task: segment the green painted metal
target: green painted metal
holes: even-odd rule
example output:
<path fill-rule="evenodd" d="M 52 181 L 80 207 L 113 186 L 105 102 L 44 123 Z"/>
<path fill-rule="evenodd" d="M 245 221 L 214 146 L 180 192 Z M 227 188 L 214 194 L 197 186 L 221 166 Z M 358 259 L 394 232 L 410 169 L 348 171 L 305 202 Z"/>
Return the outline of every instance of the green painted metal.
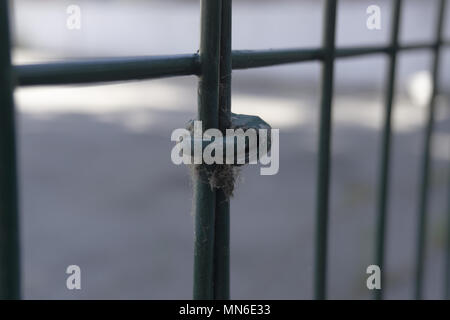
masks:
<path fill-rule="evenodd" d="M 377 213 L 377 220 L 375 244 L 375 264 L 379 266 L 381 270 L 381 278 L 382 288 L 374 291 L 374 298 L 378 300 L 383 299 L 384 276 L 385 272 L 384 268 L 385 250 L 386 226 L 386 217 L 389 191 L 390 163 L 392 114 L 394 94 L 395 90 L 395 81 L 397 54 L 396 50 L 390 51 L 387 78 L 387 82 L 385 102 L 384 126 L 382 136 L 382 146 L 380 162 L 380 170 L 378 190 Z M 391 38 L 390 43 L 391 47 L 396 48 L 398 44 L 398 39 L 400 23 L 400 16 L 402 4 L 402 0 L 396 0 L 394 3 L 394 8 L 391 23 Z"/>
<path fill-rule="evenodd" d="M 230 260 L 230 200 L 220 188 L 216 192 L 215 240 L 214 247 L 214 298 L 220 300 L 226 300 L 230 298 L 230 272 L 229 268 Z M 231 127 L 231 77 L 232 69 L 231 54 L 232 46 L 231 42 L 232 34 L 232 0 L 222 0 L 221 23 L 220 52 L 220 63 L 219 120 L 219 128 L 224 134 L 226 129 Z"/>
<path fill-rule="evenodd" d="M 439 73 L 440 53 L 444 21 L 444 16 L 446 4 L 446 0 L 440 0 L 438 8 L 438 16 L 435 34 L 436 38 L 436 45 L 433 51 L 432 80 L 433 86 L 433 90 L 430 103 L 428 109 L 427 120 L 425 130 L 425 137 L 422 162 L 421 167 L 421 180 L 418 209 L 417 236 L 417 242 L 415 280 L 414 296 L 417 300 L 422 299 L 423 295 L 424 264 L 426 255 L 425 245 L 426 241 L 427 221 L 428 200 L 429 186 L 430 159 L 431 143 L 432 136 L 434 125 L 435 100 L 438 90 Z"/>
<path fill-rule="evenodd" d="M 214 299 L 221 300 L 226 300 L 230 299 L 230 241 L 230 202 L 228 198 L 221 189 L 216 191 L 216 206 L 215 229 L 214 258 Z"/>
<path fill-rule="evenodd" d="M 78 61 L 53 63 L 34 64 L 18 66 L 14 68 L 19 86 L 42 85 L 54 85 L 117 81 L 149 79 L 173 76 L 192 75 L 199 73 L 199 58 L 197 54 L 184 55 L 180 55 L 153 57 L 132 57 L 82 60 Z"/>
<path fill-rule="evenodd" d="M 322 91 L 320 115 L 319 143 L 318 148 L 319 152 L 317 181 L 316 206 L 315 265 L 315 290 L 314 294 L 316 299 L 326 299 L 327 256 L 328 224 L 329 198 L 330 165 L 331 147 L 331 139 L 333 83 L 335 44 L 335 34 L 336 18 L 337 0 L 327 0 L 325 3 L 323 44 L 325 52 L 323 59 L 322 72 Z"/>
<path fill-rule="evenodd" d="M 13 92 L 12 79 L 12 73 L 10 51 L 10 39 L 8 19 L 8 1 L 0 1 L 0 34 L 1 38 L 0 49 L 0 299 L 20 299 L 20 293 L 19 236 L 17 193 L 15 127 L 15 115 L 12 92 Z"/>
<path fill-rule="evenodd" d="M 445 263 L 444 268 L 444 280 L 445 278 L 444 287 L 444 299 L 450 300 L 450 168 L 449 166 L 448 175 L 448 182 L 447 189 L 448 193 L 447 202 L 447 230 L 446 238 L 447 236 L 446 243 Z"/>
<path fill-rule="evenodd" d="M 194 278 L 193 295 L 194 299 L 214 299 L 213 279 L 214 275 L 214 242 L 215 220 L 216 192 L 209 186 L 207 171 L 213 167 L 205 165 L 199 165 L 196 170 L 194 182 L 195 241 L 194 248 Z M 218 111 L 219 95 L 220 32 L 221 26 L 221 1 L 201 0 L 201 37 L 199 55 L 200 53 L 200 72 L 198 90 L 198 115 L 203 124 L 203 130 L 219 127 L 219 115 Z"/>
<path fill-rule="evenodd" d="M 302 49 L 291 48 L 289 49 L 254 50 L 234 50 L 232 53 L 232 59 L 233 69 L 244 69 L 262 67 L 293 63 L 308 61 L 312 61 L 322 59 L 323 53 L 322 48 Z"/>
<path fill-rule="evenodd" d="M 14 66 L 14 74 L 18 86 L 77 84 L 101 82 L 140 80 L 190 75 L 199 75 L 200 71 L 199 58 L 198 54 L 185 54 L 183 55 L 176 55 L 141 57 L 89 59 L 54 63 L 44 63 Z M 292 48 L 288 49 L 256 50 L 232 50 L 232 69 L 245 69 L 272 66 L 310 61 L 323 60 L 325 52 L 323 48 Z M 335 49 L 335 58 L 348 58 L 376 54 L 389 54 L 392 50 L 399 51 L 424 50 L 436 48 L 436 43 L 421 43 L 402 46 L 395 48 L 388 46 L 346 47 Z M 448 46 L 450 43 L 441 43 L 442 46 Z"/>

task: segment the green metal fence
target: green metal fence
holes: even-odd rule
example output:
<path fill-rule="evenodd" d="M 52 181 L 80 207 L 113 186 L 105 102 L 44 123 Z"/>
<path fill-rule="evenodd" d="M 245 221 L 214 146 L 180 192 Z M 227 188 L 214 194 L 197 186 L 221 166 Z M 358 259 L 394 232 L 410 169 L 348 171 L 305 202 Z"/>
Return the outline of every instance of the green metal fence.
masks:
<path fill-rule="evenodd" d="M 0 208 L 0 299 L 20 299 L 20 276 L 15 135 L 14 105 L 12 95 L 15 86 L 56 85 L 146 79 L 187 75 L 198 75 L 198 118 L 203 121 L 204 129 L 213 128 L 225 129 L 230 125 L 231 103 L 231 69 L 244 69 L 310 61 L 322 61 L 322 88 L 318 156 L 315 255 L 315 299 L 326 299 L 328 217 L 330 174 L 330 145 L 331 137 L 334 63 L 336 59 L 378 54 L 387 56 L 389 60 L 386 87 L 384 122 L 380 159 L 378 202 L 378 218 L 375 236 L 375 252 L 374 263 L 384 269 L 386 222 L 389 186 L 391 127 L 398 52 L 417 50 L 430 50 L 434 56 L 432 69 L 434 89 L 428 109 L 428 115 L 425 131 L 418 210 L 415 288 L 414 297 L 418 299 L 422 298 L 424 271 L 426 228 L 429 186 L 430 154 L 435 108 L 435 98 L 439 89 L 438 81 L 440 50 L 450 44 L 442 39 L 446 0 L 439 0 L 435 37 L 431 42 L 400 46 L 398 39 L 402 8 L 402 0 L 393 0 L 390 44 L 383 46 L 337 48 L 335 44 L 337 0 L 325 0 L 324 12 L 323 44 L 321 48 L 231 51 L 231 0 L 201 0 L 201 42 L 199 53 L 181 55 L 104 59 L 70 62 L 11 66 L 7 0 L 0 0 Z M 194 180 L 195 208 L 194 299 L 226 299 L 230 298 L 229 287 L 229 201 L 221 189 L 212 189 L 202 176 L 206 171 L 199 171 Z M 450 235 L 448 235 L 446 266 L 446 298 L 450 298 Z M 375 299 L 383 298 L 383 290 L 375 290 Z M 450 204 L 449 200 L 449 224 L 446 232 L 450 232 Z"/>

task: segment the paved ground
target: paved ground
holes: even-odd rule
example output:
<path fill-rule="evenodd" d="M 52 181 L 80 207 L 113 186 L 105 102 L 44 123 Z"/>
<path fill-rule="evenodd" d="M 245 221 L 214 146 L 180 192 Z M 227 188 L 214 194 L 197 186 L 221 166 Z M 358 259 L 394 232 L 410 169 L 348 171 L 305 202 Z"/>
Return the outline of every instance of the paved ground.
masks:
<path fill-rule="evenodd" d="M 183 78 L 99 87 L 19 90 L 16 97 L 20 108 L 20 142 L 24 285 L 26 298 L 190 298 L 192 282 L 193 226 L 191 212 L 192 197 L 188 169 L 173 165 L 170 160 L 170 131 L 183 125 L 195 115 L 195 78 Z M 313 245 L 317 123 L 317 96 L 289 89 L 289 84 L 279 80 L 265 83 L 269 89 L 256 95 L 253 87 L 237 74 L 235 82 L 234 109 L 238 112 L 258 114 L 280 129 L 280 172 L 274 176 L 260 176 L 258 166 L 244 168 L 232 205 L 232 292 L 234 298 L 311 298 L 313 266 Z M 365 268 L 373 262 L 372 258 L 381 102 L 379 93 L 337 94 L 334 115 L 332 185 L 330 217 L 330 298 L 369 298 L 365 285 Z M 396 111 L 388 244 L 388 297 L 409 298 L 411 292 L 419 159 L 422 137 L 423 109 L 413 106 L 407 98 L 401 96 Z M 442 257 L 446 172 L 449 156 L 449 122 L 440 111 L 433 163 L 433 195 L 431 199 L 429 244 L 430 252 L 427 267 L 428 297 L 438 297 L 441 291 Z M 76 263 L 82 267 L 83 290 L 74 294 L 65 288 L 65 267 Z M 122 95 L 134 96 L 135 91 L 148 92 L 148 100 L 140 107 L 135 101 L 117 100 Z M 92 98 L 92 110 L 87 102 L 78 101 L 78 112 L 72 99 L 78 95 Z M 61 103 L 62 112 L 52 111 L 52 102 Z M 67 103 L 59 102 L 58 96 L 66 96 Z M 112 110 L 101 109 L 110 102 Z M 93 92 L 104 96 L 102 101 Z M 164 88 L 173 93 L 166 96 Z"/>

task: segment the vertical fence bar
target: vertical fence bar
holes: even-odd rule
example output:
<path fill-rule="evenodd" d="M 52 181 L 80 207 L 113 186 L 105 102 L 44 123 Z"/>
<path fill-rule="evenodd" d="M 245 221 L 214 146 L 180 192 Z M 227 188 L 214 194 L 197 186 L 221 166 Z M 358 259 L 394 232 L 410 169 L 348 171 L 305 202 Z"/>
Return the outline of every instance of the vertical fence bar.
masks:
<path fill-rule="evenodd" d="M 433 90 L 429 105 L 425 130 L 425 135 L 423 155 L 421 169 L 421 180 L 419 200 L 419 206 L 417 226 L 417 240 L 416 263 L 415 286 L 414 294 L 416 299 L 422 299 L 423 293 L 424 262 L 425 258 L 425 247 L 427 223 L 427 217 L 426 212 L 428 208 L 429 179 L 430 163 L 430 155 L 434 123 L 435 101 L 438 90 L 440 51 L 442 43 L 442 34 L 446 0 L 440 0 L 438 8 L 438 18 L 436 28 L 436 45 L 433 50 L 432 77 Z"/>
<path fill-rule="evenodd" d="M 216 193 L 209 185 L 207 177 L 211 166 L 203 165 L 198 165 L 195 171 L 194 186 L 195 237 L 194 252 L 194 278 L 193 295 L 194 299 L 214 299 L 213 281 L 215 212 Z M 200 58 L 200 72 L 198 90 L 198 115 L 203 124 L 203 130 L 211 128 L 218 128 L 219 76 L 219 58 L 221 15 L 221 0 L 201 0 L 201 37 L 199 54 Z"/>
<path fill-rule="evenodd" d="M 395 88 L 395 81 L 398 41 L 402 0 L 395 0 L 391 23 L 390 47 L 387 79 L 387 83 L 385 101 L 384 126 L 382 136 L 382 149 L 380 161 L 380 172 L 378 190 L 377 215 L 377 220 L 375 240 L 375 263 L 381 268 L 381 278 L 382 288 L 374 291 L 374 298 L 378 300 L 383 299 L 384 275 L 385 244 L 386 232 L 386 215 L 389 191 L 390 152 L 392 125 L 392 113 Z"/>
<path fill-rule="evenodd" d="M 447 239 L 446 246 L 446 251 L 444 276 L 445 281 L 444 286 L 445 286 L 444 291 L 444 298 L 448 300 L 450 299 L 450 167 L 449 165 L 448 174 L 448 184 L 447 189 L 448 193 L 447 204 L 447 233 L 446 235 Z M 450 116 L 450 112 L 448 112 L 449 117 Z"/>
<path fill-rule="evenodd" d="M 217 189 L 216 194 L 215 236 L 214 251 L 214 299 L 225 300 L 230 298 L 229 284 L 230 280 L 229 275 L 229 267 L 230 247 L 229 243 L 230 237 L 230 203 L 229 199 L 225 194 L 222 189 Z M 219 113 L 219 128 L 224 134 L 226 129 L 230 127 L 231 123 L 231 75 L 232 69 L 231 52 L 232 48 L 231 41 L 232 33 L 231 29 L 232 21 L 232 0 L 222 0 L 221 38 L 220 45 L 220 68 Z"/>
<path fill-rule="evenodd" d="M 320 115 L 319 143 L 318 148 L 319 157 L 317 183 L 316 206 L 315 265 L 315 299 L 326 299 L 327 256 L 328 222 L 330 170 L 330 155 L 331 145 L 330 138 L 331 132 L 333 84 L 335 43 L 335 34 L 336 16 L 337 0 L 326 0 L 325 4 L 323 37 L 324 55 L 322 69 L 322 91 Z"/>
<path fill-rule="evenodd" d="M 0 1 L 0 34 L 1 38 L 0 49 L 0 299 L 20 299 L 20 293 L 19 242 L 18 223 L 17 187 L 16 166 L 15 125 L 15 118 L 12 94 L 13 87 L 11 77 L 12 73 L 10 51 L 10 41 L 8 11 L 8 0 Z"/>

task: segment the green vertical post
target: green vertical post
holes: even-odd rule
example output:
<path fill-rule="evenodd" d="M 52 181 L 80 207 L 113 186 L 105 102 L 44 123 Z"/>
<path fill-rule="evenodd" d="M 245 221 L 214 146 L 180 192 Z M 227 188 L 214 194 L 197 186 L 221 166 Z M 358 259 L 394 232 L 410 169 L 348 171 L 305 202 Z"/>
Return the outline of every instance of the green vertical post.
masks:
<path fill-rule="evenodd" d="M 13 99 L 12 73 L 10 51 L 10 45 L 8 1 L 0 1 L 0 34 L 1 38 L 0 47 L 0 299 L 20 299 L 20 293 L 19 242 L 18 219 L 16 161 L 15 126 L 15 119 Z"/>
<path fill-rule="evenodd" d="M 386 216 L 389 192 L 390 163 L 390 158 L 392 123 L 392 117 L 393 103 L 395 88 L 395 81 L 397 54 L 402 0 L 395 0 L 394 5 L 391 22 L 390 48 L 389 57 L 389 61 L 387 77 L 387 83 L 385 101 L 384 126 L 382 134 L 382 148 L 380 162 L 380 172 L 378 188 L 377 215 L 377 220 L 375 240 L 375 264 L 379 266 L 381 271 L 381 280 L 382 288 L 374 290 L 374 298 L 380 301 L 383 297 L 384 277 L 385 241 L 386 235 Z"/>
<path fill-rule="evenodd" d="M 445 281 L 444 286 L 445 286 L 444 291 L 444 298 L 448 300 L 450 299 L 450 167 L 449 165 L 448 176 L 448 185 L 447 189 L 448 193 L 447 202 L 447 230 L 446 238 L 447 236 L 445 259 L 445 263 L 444 276 Z M 448 114 L 450 115 L 450 111 Z"/>
<path fill-rule="evenodd" d="M 417 228 L 417 246 L 416 257 L 415 284 L 414 297 L 422 300 L 423 292 L 424 263 L 426 254 L 425 250 L 427 223 L 427 217 L 426 212 L 428 208 L 429 178 L 431 142 L 434 124 L 435 100 L 438 90 L 440 51 L 442 43 L 442 34 L 446 0 L 440 0 L 438 8 L 438 18 L 436 28 L 435 46 L 433 50 L 432 80 L 433 90 L 428 110 L 427 119 L 425 130 L 425 135 L 423 155 L 421 167 L 421 182 L 420 187 Z"/>
<path fill-rule="evenodd" d="M 230 291 L 229 286 L 230 278 L 229 271 L 230 247 L 229 243 L 230 237 L 230 200 L 220 188 L 216 192 L 215 240 L 214 255 L 214 299 L 225 300 L 230 298 Z M 232 48 L 231 41 L 232 31 L 231 33 L 232 15 L 232 0 L 222 0 L 222 8 L 220 52 L 220 75 L 219 108 L 219 129 L 224 133 L 227 128 L 230 128 L 231 122 L 231 79 L 232 67 L 231 54 Z"/>
<path fill-rule="evenodd" d="M 197 165 L 194 180 L 194 212 L 195 218 L 194 269 L 194 276 L 193 295 L 194 299 L 214 299 L 213 279 L 215 214 L 216 196 L 216 191 L 211 188 L 207 178 L 211 166 L 203 165 Z M 203 130 L 211 128 L 218 128 L 219 76 L 219 67 L 220 59 L 219 55 L 221 19 L 221 0 L 201 0 L 201 35 L 199 55 L 200 59 L 200 70 L 198 90 L 198 115 L 203 125 Z"/>
<path fill-rule="evenodd" d="M 322 69 L 322 91 L 320 115 L 320 124 L 319 143 L 318 147 L 319 157 L 317 181 L 316 224 L 315 247 L 315 299 L 326 299 L 327 256 L 328 222 L 330 170 L 331 137 L 331 126 L 333 86 L 334 61 L 335 57 L 335 32 L 336 18 L 337 0 L 328 0 L 325 2 L 324 15 L 324 29 L 323 39 L 324 53 Z"/>

